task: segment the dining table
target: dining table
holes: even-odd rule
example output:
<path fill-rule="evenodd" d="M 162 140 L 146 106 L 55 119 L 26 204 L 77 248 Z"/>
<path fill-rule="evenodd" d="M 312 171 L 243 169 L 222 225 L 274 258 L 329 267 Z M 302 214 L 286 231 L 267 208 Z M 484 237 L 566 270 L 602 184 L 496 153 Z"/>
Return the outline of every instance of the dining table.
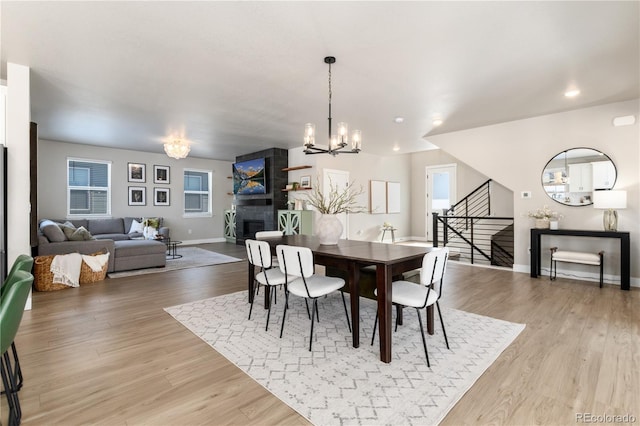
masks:
<path fill-rule="evenodd" d="M 305 247 L 312 250 L 315 264 L 338 269 L 347 272 L 350 297 L 353 347 L 359 347 L 360 343 L 360 287 L 360 270 L 364 267 L 375 266 L 376 286 L 378 297 L 380 360 L 386 363 L 392 362 L 392 282 L 395 277 L 401 277 L 404 272 L 421 268 L 424 255 L 434 248 L 354 240 L 340 239 L 337 245 L 321 245 L 316 236 L 302 235 L 282 235 L 284 236 L 261 239 L 269 242 L 273 256 L 277 245 L 282 244 Z M 254 266 L 248 261 L 248 292 L 249 302 L 253 302 L 255 270 Z M 426 312 L 428 333 L 433 334 L 433 310 L 430 306 Z M 265 292 L 265 306 L 268 306 L 268 292 Z"/>

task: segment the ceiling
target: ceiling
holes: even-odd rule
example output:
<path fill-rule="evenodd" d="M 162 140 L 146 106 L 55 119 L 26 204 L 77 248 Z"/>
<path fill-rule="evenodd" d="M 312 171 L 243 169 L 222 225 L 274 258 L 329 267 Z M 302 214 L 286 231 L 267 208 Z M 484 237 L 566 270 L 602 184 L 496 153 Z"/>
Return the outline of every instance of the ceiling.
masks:
<path fill-rule="evenodd" d="M 322 59 L 330 54 L 338 59 L 332 69 L 334 122 L 343 121 L 363 132 L 363 151 L 381 155 L 421 151 L 433 146 L 426 140 L 432 135 L 640 97 L 640 47 L 639 2 L 206 2 L 16 2 L 0 1 L 2 78 L 6 79 L 6 61 L 31 67 L 31 119 L 38 123 L 39 138 L 161 153 L 163 140 L 172 135 L 181 135 L 192 142 L 192 156 L 233 161 L 235 156 L 273 147 L 290 148 L 301 146 L 304 123 L 315 122 L 319 136 L 327 133 L 328 99 L 328 68 Z M 582 93 L 571 100 L 562 94 L 575 85 Z M 439 128 L 432 125 L 435 114 L 445 121 Z M 396 116 L 404 117 L 404 123 L 394 123 Z"/>

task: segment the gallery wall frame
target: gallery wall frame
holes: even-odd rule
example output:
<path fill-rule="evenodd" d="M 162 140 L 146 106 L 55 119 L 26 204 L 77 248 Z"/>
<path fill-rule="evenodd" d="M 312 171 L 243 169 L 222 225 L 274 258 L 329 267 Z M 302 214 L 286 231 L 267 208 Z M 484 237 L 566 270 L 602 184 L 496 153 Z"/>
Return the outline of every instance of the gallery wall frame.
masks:
<path fill-rule="evenodd" d="M 136 186 L 128 186 L 128 206 L 146 206 L 146 187 Z"/>
<path fill-rule="evenodd" d="M 128 163 L 127 176 L 129 182 L 142 183 L 146 183 L 146 164 L 142 163 Z"/>
<path fill-rule="evenodd" d="M 170 184 L 170 166 L 154 165 L 154 184 Z"/>
<path fill-rule="evenodd" d="M 170 206 L 170 188 L 165 188 L 155 187 L 154 192 L 153 202 L 154 206 Z"/>

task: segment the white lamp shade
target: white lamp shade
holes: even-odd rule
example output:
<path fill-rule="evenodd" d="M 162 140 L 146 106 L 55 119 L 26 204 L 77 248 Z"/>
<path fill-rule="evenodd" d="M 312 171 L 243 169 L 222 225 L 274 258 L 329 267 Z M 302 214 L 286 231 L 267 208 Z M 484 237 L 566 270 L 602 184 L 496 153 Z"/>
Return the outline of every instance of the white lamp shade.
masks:
<path fill-rule="evenodd" d="M 593 196 L 594 208 L 601 209 L 623 209 L 627 207 L 627 192 L 622 190 L 603 190 L 601 191 L 594 191 Z"/>

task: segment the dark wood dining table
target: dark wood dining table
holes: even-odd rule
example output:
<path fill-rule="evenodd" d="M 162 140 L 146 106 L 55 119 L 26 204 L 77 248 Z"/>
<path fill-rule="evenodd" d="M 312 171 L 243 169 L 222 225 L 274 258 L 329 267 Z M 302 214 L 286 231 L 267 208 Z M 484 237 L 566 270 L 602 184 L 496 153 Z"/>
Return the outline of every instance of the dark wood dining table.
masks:
<path fill-rule="evenodd" d="M 391 362 L 392 336 L 392 283 L 393 277 L 400 276 L 404 272 L 420 268 L 425 254 L 433 248 L 427 247 L 420 247 L 352 240 L 339 240 L 338 245 L 321 245 L 316 237 L 304 235 L 291 235 L 287 236 L 263 239 L 269 243 L 274 255 L 277 244 L 283 244 L 307 247 L 312 250 L 316 264 L 343 270 L 348 272 L 348 287 L 351 295 L 359 295 L 360 270 L 362 267 L 374 265 L 376 270 L 376 285 L 378 297 L 380 356 L 380 360 L 387 363 Z M 359 297 L 350 297 L 353 347 L 359 347 Z M 249 262 L 248 293 L 250 303 L 254 296 L 254 268 Z M 427 309 L 427 328 L 429 333 L 433 334 L 433 309 Z M 265 291 L 265 298 L 269 296 Z"/>

